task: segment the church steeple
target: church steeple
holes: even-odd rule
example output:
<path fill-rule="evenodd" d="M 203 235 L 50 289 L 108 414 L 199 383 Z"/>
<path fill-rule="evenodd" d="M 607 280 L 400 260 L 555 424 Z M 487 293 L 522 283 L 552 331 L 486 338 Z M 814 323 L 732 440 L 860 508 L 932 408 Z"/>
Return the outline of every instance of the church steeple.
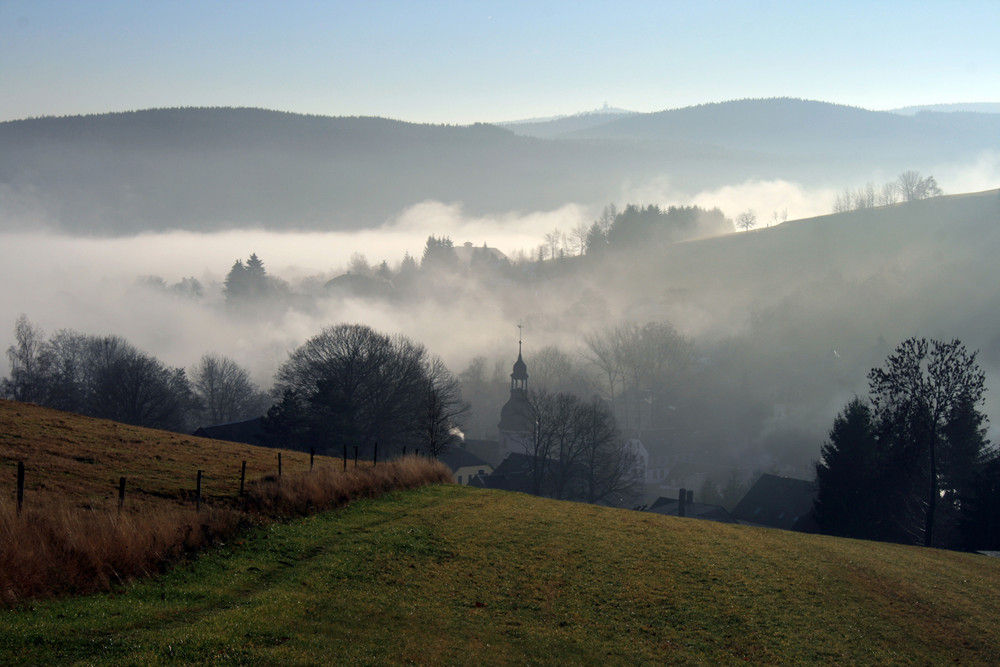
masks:
<path fill-rule="evenodd" d="M 527 367 L 522 356 L 522 341 L 520 336 L 522 325 L 518 323 L 519 335 L 519 353 L 516 362 L 514 363 L 511 375 L 511 389 L 512 393 L 516 390 L 526 391 L 528 378 Z"/>
<path fill-rule="evenodd" d="M 518 356 L 511 373 L 511 384 L 510 397 L 501 410 L 501 418 L 498 426 L 500 433 L 500 452 L 503 457 L 512 452 L 523 453 L 528 451 L 526 443 L 532 431 L 532 410 L 529 400 L 527 389 L 528 371 L 522 355 L 522 342 L 520 332 L 522 325 L 518 324 L 519 333 L 518 350 Z"/>

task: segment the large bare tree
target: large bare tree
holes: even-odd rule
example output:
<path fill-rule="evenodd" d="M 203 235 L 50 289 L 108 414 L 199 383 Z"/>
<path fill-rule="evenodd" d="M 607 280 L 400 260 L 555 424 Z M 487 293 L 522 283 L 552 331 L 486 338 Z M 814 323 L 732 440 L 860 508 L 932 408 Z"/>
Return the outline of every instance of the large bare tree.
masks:
<path fill-rule="evenodd" d="M 910 170 L 902 173 L 897 179 L 897 183 L 898 189 L 904 201 L 914 201 L 942 195 L 942 191 L 938 186 L 933 176 L 924 177 L 917 171 Z"/>
<path fill-rule="evenodd" d="M 8 348 L 7 353 L 11 371 L 9 379 L 4 379 L 0 388 L 0 393 L 14 400 L 26 402 L 43 402 L 46 390 L 46 359 L 43 353 L 45 345 L 44 332 L 41 328 L 31 323 L 25 315 L 21 313 L 15 324 L 15 343 Z"/>
<path fill-rule="evenodd" d="M 436 458 L 461 440 L 459 433 L 461 422 L 470 409 L 469 404 L 462 399 L 461 385 L 439 357 L 434 356 L 428 361 L 425 369 L 426 377 L 421 409 L 418 416 L 416 428 L 420 444 L 426 454 Z"/>
<path fill-rule="evenodd" d="M 203 355 L 191 371 L 192 385 L 200 404 L 202 418 L 211 424 L 220 424 L 263 415 L 270 403 L 267 397 L 251 379 L 248 371 L 229 358 L 214 352 Z"/>

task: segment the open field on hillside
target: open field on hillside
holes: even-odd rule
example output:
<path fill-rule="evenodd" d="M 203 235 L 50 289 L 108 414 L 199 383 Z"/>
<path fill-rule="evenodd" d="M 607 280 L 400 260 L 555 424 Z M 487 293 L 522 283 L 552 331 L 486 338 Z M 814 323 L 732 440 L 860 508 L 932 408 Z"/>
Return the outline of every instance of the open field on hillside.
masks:
<path fill-rule="evenodd" d="M 277 450 L 219 441 L 138 427 L 56 411 L 28 404 L 0 400 L 0 488 L 5 498 L 13 497 L 17 461 L 25 463 L 25 505 L 58 503 L 82 507 L 116 507 L 119 478 L 125 475 L 127 482 L 125 510 L 179 503 L 193 503 L 198 469 L 203 470 L 202 497 L 209 502 L 232 500 L 238 495 L 242 460 L 247 460 L 247 481 L 277 473 Z M 282 466 L 285 473 L 309 470 L 309 454 L 282 451 Z M 341 461 L 317 456 L 315 465 L 339 465 Z"/>
<path fill-rule="evenodd" d="M 728 664 L 745 662 L 798 664 L 987 664 L 1000 655 L 1000 561 L 988 557 L 717 524 L 440 484 L 352 504 L 349 508 L 258 529 L 239 543 L 225 545 L 155 581 L 140 582 L 109 594 L 34 604 L 31 608 L 0 613 L 0 657 L 4 662 L 140 664 L 211 662 L 269 664 Z"/>
<path fill-rule="evenodd" d="M 0 482 L 0 603 L 12 605 L 30 598 L 98 591 L 136 577 L 160 573 L 181 557 L 221 541 L 229 541 L 251 525 L 265 523 L 274 518 L 304 515 L 395 490 L 451 480 L 450 471 L 441 463 L 413 455 L 374 465 L 370 462 L 349 462 L 345 471 L 342 461 L 319 456 L 311 470 L 308 455 L 283 450 L 282 474 L 277 476 L 278 451 L 133 427 L 13 402 L 0 401 L 0 472 L 7 471 L 7 479 Z M 23 509 L 16 506 L 17 463 L 27 464 Z M 126 501 L 118 512 L 118 479 L 126 476 Z M 203 503 L 196 502 L 197 470 L 205 471 L 202 479 Z M 245 494 L 240 498 L 240 469 L 247 462 Z"/>

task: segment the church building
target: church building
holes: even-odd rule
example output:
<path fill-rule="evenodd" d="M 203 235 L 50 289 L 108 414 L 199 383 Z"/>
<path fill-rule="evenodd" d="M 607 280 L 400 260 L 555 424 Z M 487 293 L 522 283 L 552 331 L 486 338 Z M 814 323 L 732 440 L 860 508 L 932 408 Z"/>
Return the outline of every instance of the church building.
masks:
<path fill-rule="evenodd" d="M 526 364 L 523 359 L 521 349 L 521 341 L 519 341 L 519 353 L 511 374 L 510 397 L 501 410 L 501 416 L 499 424 L 498 457 L 501 462 L 511 453 L 522 454 L 529 454 L 533 452 L 532 442 L 533 430 L 532 410 L 528 399 L 527 388 L 528 374 Z"/>

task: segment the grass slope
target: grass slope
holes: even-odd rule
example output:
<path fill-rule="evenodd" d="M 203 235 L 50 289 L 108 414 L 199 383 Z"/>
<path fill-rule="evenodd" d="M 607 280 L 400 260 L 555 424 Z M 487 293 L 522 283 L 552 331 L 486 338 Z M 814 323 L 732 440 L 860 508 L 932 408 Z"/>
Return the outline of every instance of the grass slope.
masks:
<path fill-rule="evenodd" d="M 126 510 L 192 502 L 195 494 L 197 470 L 203 470 L 202 495 L 209 502 L 235 498 L 239 491 L 241 461 L 247 460 L 247 482 L 277 472 L 277 450 L 208 439 L 126 425 L 106 420 L 94 419 L 28 404 L 0 400 L 0 489 L 4 502 L 14 497 L 17 461 L 25 463 L 25 506 L 57 504 L 85 507 L 116 506 L 119 477 L 127 477 Z M 308 470 L 309 454 L 282 451 L 282 472 Z M 334 464 L 340 461 L 317 456 L 317 463 Z"/>
<path fill-rule="evenodd" d="M 981 664 L 995 662 L 1000 646 L 1000 561 L 978 556 L 733 526 L 440 485 L 353 504 L 349 508 L 258 530 L 241 543 L 218 549 L 154 582 L 139 582 L 115 593 L 50 602 L 0 614 L 0 662 L 41 664 L 90 663 L 143 664 L 210 662 L 257 664 L 729 664 L 743 662 L 794 664 Z"/>

